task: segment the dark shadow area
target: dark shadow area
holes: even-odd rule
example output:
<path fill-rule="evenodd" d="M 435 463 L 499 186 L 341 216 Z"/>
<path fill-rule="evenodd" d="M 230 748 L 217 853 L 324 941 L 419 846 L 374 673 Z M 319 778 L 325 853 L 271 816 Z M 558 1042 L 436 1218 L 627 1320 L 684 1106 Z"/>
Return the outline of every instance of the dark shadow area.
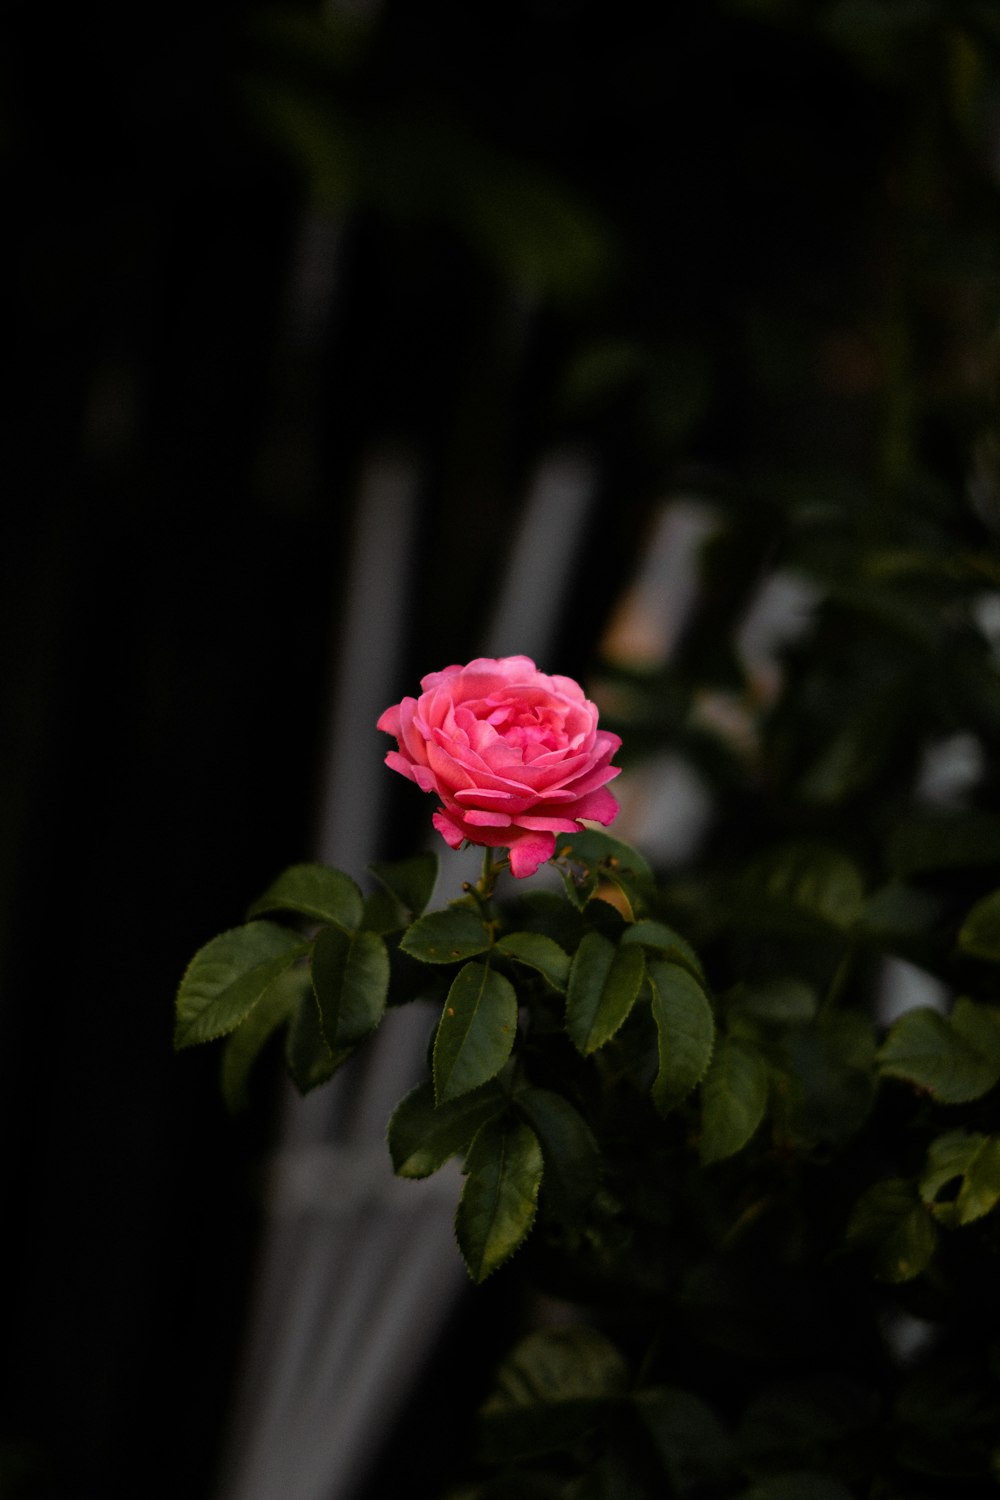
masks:
<path fill-rule="evenodd" d="M 112 4 L 58 14 L 20 2 L 1 19 L 0 175 L 5 205 L 3 493 L 0 778 L 0 1102 L 10 1263 L 3 1361 L 0 1491 L 3 1500 L 211 1500 L 260 1226 L 255 1171 L 276 1126 L 263 1091 L 255 1114 L 233 1123 L 218 1098 L 216 1056 L 171 1054 L 172 998 L 185 962 L 284 866 L 313 853 L 360 478 L 373 453 L 407 453 L 420 479 L 400 692 L 427 671 L 478 653 L 536 468 L 557 449 L 586 454 L 599 479 L 547 670 L 587 677 L 662 497 L 695 489 L 734 515 L 734 552 L 702 617 L 699 667 L 721 682 L 741 557 L 749 580 L 762 562 L 741 540 L 770 524 L 792 489 L 819 504 L 841 495 L 863 529 L 905 505 L 933 520 L 969 482 L 969 455 L 989 416 L 1000 267 L 996 89 L 1000 30 L 988 6 L 935 4 L 893 20 L 890 7 L 724 2 L 672 8 L 529 0 L 501 13 L 458 4 L 228 5 L 143 12 Z M 370 1495 L 403 1492 L 396 1459 L 442 1404 L 473 1408 L 483 1389 L 455 1376 L 454 1350 L 496 1350 L 508 1311 L 502 1289 L 462 1309 L 376 1472 Z M 380 842 L 364 858 L 402 856 L 424 835 L 427 808 L 388 784 Z M 994 444 L 979 447 L 989 501 L 963 524 L 970 540 L 996 521 Z M 453 1477 L 429 1462 L 418 1487 L 429 1498 Z"/>

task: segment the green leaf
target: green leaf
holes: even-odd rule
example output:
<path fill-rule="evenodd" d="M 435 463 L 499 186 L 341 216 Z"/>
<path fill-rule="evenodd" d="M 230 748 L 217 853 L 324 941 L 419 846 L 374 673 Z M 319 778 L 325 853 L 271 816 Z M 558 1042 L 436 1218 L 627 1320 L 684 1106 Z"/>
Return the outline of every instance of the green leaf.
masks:
<path fill-rule="evenodd" d="M 739 1040 L 727 1038 L 718 1047 L 701 1088 L 701 1132 L 699 1151 L 702 1164 L 708 1164 L 732 1156 L 746 1145 L 763 1119 L 767 1101 L 768 1075 L 766 1064 L 759 1054 Z"/>
<path fill-rule="evenodd" d="M 565 857 L 592 867 L 607 863 L 614 868 L 633 872 L 648 882 L 653 879 L 653 873 L 646 859 L 633 847 L 601 830 L 589 829 L 563 838 L 557 837 L 556 857 Z"/>
<path fill-rule="evenodd" d="M 958 937 L 959 948 L 975 957 L 1000 963 L 1000 889 L 985 897 L 973 906 L 963 924 Z"/>
<path fill-rule="evenodd" d="M 465 905 L 454 905 L 419 918 L 407 930 L 400 942 L 402 950 L 425 963 L 452 963 L 487 951 L 491 945 L 491 934 L 477 910 Z"/>
<path fill-rule="evenodd" d="M 422 914 L 431 898 L 438 877 L 439 861 L 435 852 L 426 852 L 403 860 L 391 862 L 372 862 L 368 867 L 377 880 L 415 916 Z"/>
<path fill-rule="evenodd" d="M 409 915 L 397 898 L 385 889 L 379 888 L 365 896 L 360 927 L 364 930 L 385 935 L 397 933 L 408 924 Z"/>
<path fill-rule="evenodd" d="M 589 932 L 582 940 L 573 959 L 567 991 L 566 1030 L 577 1049 L 584 1055 L 594 1052 L 614 1035 L 628 1016 L 637 998 L 644 974 L 644 960 L 641 946 L 616 947 L 600 933 Z"/>
<path fill-rule="evenodd" d="M 353 880 L 342 871 L 316 863 L 304 863 L 288 868 L 249 909 L 248 916 L 252 917 L 279 912 L 291 912 L 319 922 L 332 924 L 348 931 L 354 931 L 361 922 L 363 906 L 361 892 Z"/>
<path fill-rule="evenodd" d="M 847 1231 L 847 1243 L 851 1248 L 867 1252 L 872 1260 L 875 1275 L 880 1279 L 892 1282 L 904 1282 L 918 1276 L 930 1262 L 935 1248 L 935 1230 L 930 1212 L 921 1200 L 913 1183 L 901 1178 L 893 1178 L 874 1183 L 859 1199 L 852 1213 Z"/>
<path fill-rule="evenodd" d="M 565 991 L 570 967 L 570 957 L 556 942 L 543 934 L 532 932 L 514 932 L 500 939 L 496 945 L 498 951 L 539 972 L 556 990 Z"/>
<path fill-rule="evenodd" d="M 675 964 L 679 962 L 690 969 L 698 978 L 703 979 L 703 970 L 699 959 L 693 948 L 669 926 L 656 920 L 644 919 L 627 926 L 620 940 L 623 945 L 638 944 Z"/>
<path fill-rule="evenodd" d="M 987 1137 L 965 1174 L 965 1179 L 956 1202 L 958 1225 L 964 1225 L 974 1221 L 992 1210 L 1000 1200 L 1000 1137 L 994 1135 Z"/>
<path fill-rule="evenodd" d="M 391 1117 L 388 1126 L 388 1143 L 394 1170 L 400 1177 L 418 1179 L 431 1175 L 453 1156 L 466 1153 L 481 1125 L 500 1114 L 509 1102 L 506 1093 L 494 1081 L 458 1098 L 435 1106 L 433 1084 L 426 1082 L 419 1085 L 403 1098 Z"/>
<path fill-rule="evenodd" d="M 304 967 L 287 969 L 273 983 L 262 999 L 240 1025 L 227 1038 L 222 1052 L 221 1075 L 221 1089 L 228 1109 L 234 1114 L 244 1111 L 249 1105 L 248 1080 L 251 1069 L 273 1033 L 289 1019 L 310 987 L 309 971 Z"/>
<path fill-rule="evenodd" d="M 622 1355 L 602 1334 L 584 1326 L 568 1326 L 535 1331 L 522 1338 L 498 1368 L 496 1389 L 483 1405 L 480 1415 L 480 1431 L 484 1458 L 492 1463 L 508 1462 L 573 1448 L 597 1423 L 607 1405 L 625 1397 L 628 1371 Z"/>
<path fill-rule="evenodd" d="M 484 964 L 468 963 L 457 974 L 449 990 L 435 1036 L 433 1060 L 435 1094 L 438 1105 L 467 1093 L 492 1078 L 502 1069 L 512 1049 L 517 1029 L 518 1013 L 516 993 L 507 979 Z"/>
<path fill-rule="evenodd" d="M 965 997 L 959 997 L 955 1003 L 951 1017 L 952 1027 L 965 1043 L 976 1050 L 983 1058 L 1000 1072 L 1000 1011 L 995 1005 L 977 1003 Z"/>
<path fill-rule="evenodd" d="M 634 921 L 637 906 L 641 904 L 645 891 L 652 879 L 652 873 L 645 859 L 632 847 L 602 831 L 590 829 L 557 841 L 556 863 L 562 875 L 569 900 L 581 910 L 597 895 L 623 914 L 628 921 Z"/>
<path fill-rule="evenodd" d="M 579 911 L 583 911 L 593 896 L 598 887 L 598 876 L 590 867 L 575 863 L 571 864 L 564 861 L 556 865 L 561 876 L 569 903 Z"/>
<path fill-rule="evenodd" d="M 502 1119 L 485 1122 L 474 1139 L 466 1161 L 468 1175 L 456 1213 L 456 1230 L 459 1246 L 472 1280 L 479 1284 L 514 1254 L 529 1232 L 534 1221 L 543 1171 L 542 1151 L 534 1131 L 522 1121 Z"/>
<path fill-rule="evenodd" d="M 216 1038 L 234 1029 L 251 1011 L 288 967 L 308 952 L 308 945 L 299 934 L 269 922 L 254 922 L 220 934 L 197 952 L 186 970 L 177 993 L 174 1044 L 177 1050 Z"/>
<path fill-rule="evenodd" d="M 591 894 L 591 900 L 596 900 L 608 905 L 628 923 L 634 923 L 644 904 L 644 898 L 649 888 L 648 884 L 630 872 L 602 865 L 597 872 L 597 882 Z"/>
<path fill-rule="evenodd" d="M 904 1079 L 927 1089 L 942 1103 L 953 1104 L 972 1101 L 987 1093 L 1000 1078 L 1000 1017 L 992 1008 L 961 998 L 956 1003 L 951 1018 L 946 1018 L 930 1008 L 920 1007 L 905 1013 L 893 1026 L 877 1055 L 880 1070 L 885 1075 Z"/>
<path fill-rule="evenodd" d="M 394 1007 L 418 1001 L 424 1001 L 439 1008 L 443 1003 L 453 973 L 443 967 L 424 964 L 405 953 L 391 940 L 388 945 L 390 965 L 390 983 L 387 1004 Z"/>
<path fill-rule="evenodd" d="M 919 1183 L 921 1195 L 939 1222 L 951 1227 L 960 1226 L 974 1221 L 992 1210 L 1000 1200 L 1000 1137 L 954 1130 L 936 1139 L 929 1147 L 924 1173 Z M 939 1201 L 941 1190 L 957 1181 L 961 1183 L 957 1195 L 949 1200 Z"/>
<path fill-rule="evenodd" d="M 294 1013 L 286 1036 L 285 1059 L 288 1071 L 297 1090 L 304 1095 L 329 1080 L 356 1050 L 354 1046 L 347 1046 L 331 1051 L 322 1033 L 318 1005 L 311 986 Z"/>
<path fill-rule="evenodd" d="M 555 941 L 567 952 L 574 952 L 586 929 L 582 915 L 575 905 L 558 892 L 537 890 L 529 892 L 516 898 L 508 908 L 511 925 L 518 929 L 540 933 Z"/>
<path fill-rule="evenodd" d="M 732 1477 L 735 1467 L 735 1453 L 733 1441 L 715 1412 L 699 1397 L 676 1387 L 662 1386 L 639 1391 L 631 1398 L 652 1439 L 670 1483 L 672 1494 L 683 1494 L 689 1490 L 718 1486 Z"/>
<path fill-rule="evenodd" d="M 588 900 L 584 908 L 587 930 L 597 932 L 617 947 L 627 927 L 627 919 L 616 905 L 603 898 Z"/>
<path fill-rule="evenodd" d="M 540 1088 L 527 1088 L 515 1094 L 514 1103 L 539 1138 L 544 1160 L 543 1203 L 559 1222 L 568 1223 L 580 1216 L 594 1197 L 601 1180 L 601 1161 L 599 1149 L 590 1128 L 577 1110 L 560 1094 Z"/>
<path fill-rule="evenodd" d="M 682 1102 L 696 1085 L 702 1081 L 710 1064 L 715 1040 L 715 1025 L 711 1007 L 703 990 L 687 969 L 670 962 L 649 962 L 647 975 L 652 992 L 652 1011 L 658 1034 L 659 1069 L 651 1090 L 654 1103 L 662 1115 Z"/>
<path fill-rule="evenodd" d="M 970 1134 L 963 1130 L 955 1130 L 938 1137 L 929 1145 L 924 1171 L 919 1183 L 920 1192 L 924 1201 L 943 1222 L 954 1222 L 954 1202 L 937 1202 L 938 1196 L 944 1187 L 963 1178 L 986 1138 L 980 1133 Z"/>
<path fill-rule="evenodd" d="M 375 933 L 364 931 L 349 935 L 334 927 L 324 927 L 314 942 L 311 964 L 312 983 L 318 1005 L 322 1030 L 331 1051 L 359 1042 L 376 1027 L 384 1014 L 390 974 L 389 955 L 383 939 Z"/>

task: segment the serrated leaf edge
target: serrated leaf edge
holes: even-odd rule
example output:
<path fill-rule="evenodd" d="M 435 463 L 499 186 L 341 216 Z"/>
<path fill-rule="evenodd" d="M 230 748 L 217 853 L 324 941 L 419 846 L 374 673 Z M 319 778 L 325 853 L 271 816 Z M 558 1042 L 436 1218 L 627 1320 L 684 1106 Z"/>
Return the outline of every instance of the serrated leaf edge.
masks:
<path fill-rule="evenodd" d="M 454 1238 L 461 1258 L 474 1285 L 481 1285 L 511 1260 L 521 1250 L 532 1231 L 537 1219 L 539 1197 L 544 1177 L 544 1154 L 537 1132 L 524 1120 L 526 1127 L 530 1130 L 536 1141 L 542 1161 L 542 1171 L 535 1184 L 531 1199 L 532 1211 L 522 1236 L 505 1256 L 494 1264 L 485 1274 L 477 1278 L 466 1260 L 458 1235 L 458 1216 L 462 1201 L 461 1196 L 455 1211 L 452 1225 Z M 470 1155 L 481 1131 L 495 1121 L 487 1121 L 480 1127 L 469 1146 L 466 1156 Z"/>
<path fill-rule="evenodd" d="M 288 951 L 288 960 L 264 987 L 247 1012 L 234 1022 L 193 1041 L 179 1041 L 178 1036 L 178 1026 L 177 1009 L 182 989 L 189 974 L 206 949 L 218 939 L 242 930 L 253 923 L 247 922 L 216 934 L 198 949 L 185 967 L 174 996 L 174 1017 L 173 1044 L 175 1051 L 183 1051 L 191 1047 L 205 1044 L 230 1034 L 240 1026 L 277 978 L 296 962 L 309 954 L 311 944 L 303 939 Z M 299 936 L 289 928 L 283 928 L 277 923 L 268 923 L 294 937 Z M 273 959 L 255 966 L 260 969 L 281 955 L 275 954 Z M 255 969 L 249 969 L 240 978 L 247 978 Z"/>

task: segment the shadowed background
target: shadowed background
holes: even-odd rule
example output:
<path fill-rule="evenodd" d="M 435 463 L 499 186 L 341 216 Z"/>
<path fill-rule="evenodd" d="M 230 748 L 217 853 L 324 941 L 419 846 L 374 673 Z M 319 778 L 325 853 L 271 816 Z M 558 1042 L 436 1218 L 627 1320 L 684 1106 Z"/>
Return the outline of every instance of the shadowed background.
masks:
<path fill-rule="evenodd" d="M 541 667 L 591 680 L 596 665 L 663 665 L 612 628 L 667 498 L 695 495 L 726 519 L 688 639 L 690 672 L 727 689 L 744 678 L 732 641 L 790 504 L 840 504 L 875 531 L 905 507 L 930 525 L 972 488 L 978 509 L 954 522 L 955 546 L 996 524 L 995 445 L 988 437 L 998 309 L 999 25 L 990 5 L 713 1 L 664 11 L 552 0 L 487 14 L 457 3 L 254 6 L 236 1 L 142 15 L 112 4 L 55 17 L 27 3 L 6 10 L 0 152 L 6 210 L 4 479 L 0 1073 L 9 1243 L 0 1496 L 212 1496 L 260 1229 L 260 1155 L 277 1130 L 278 1096 L 232 1123 L 218 1100 L 216 1056 L 171 1056 L 172 995 L 187 958 L 288 864 L 316 853 L 331 779 L 368 809 L 366 860 L 405 854 L 425 837 L 429 807 L 389 774 L 371 791 L 385 745 L 360 713 L 365 681 L 390 683 L 383 708 L 429 671 L 488 649 L 514 651 L 518 621 L 545 647 Z M 450 1355 L 481 1365 L 504 1338 L 505 1290 L 489 1286 L 456 1319 L 433 1372 L 434 1406 L 469 1412 L 484 1389 Z M 449 1475 L 431 1431 L 407 1492 L 434 1495 Z M 660 702 L 622 754 L 626 766 L 662 741 L 670 695 Z M 371 1493 L 399 1482 L 388 1452 Z M 429 1406 L 401 1417 L 413 1443 Z"/>

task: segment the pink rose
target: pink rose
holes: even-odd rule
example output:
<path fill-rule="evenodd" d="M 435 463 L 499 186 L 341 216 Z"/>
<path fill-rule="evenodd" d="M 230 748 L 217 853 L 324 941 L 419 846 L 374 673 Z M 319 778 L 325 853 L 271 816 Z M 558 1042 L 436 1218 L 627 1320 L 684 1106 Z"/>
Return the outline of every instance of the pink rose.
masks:
<path fill-rule="evenodd" d="M 520 878 L 531 875 L 555 853 L 555 834 L 578 832 L 581 818 L 610 824 L 619 806 L 605 784 L 620 773 L 609 762 L 621 744 L 619 736 L 597 729 L 598 711 L 573 679 L 540 673 L 528 657 L 516 656 L 499 659 L 478 658 L 465 666 L 454 665 L 422 678 L 420 698 L 407 697 L 380 715 L 377 728 L 396 736 L 399 748 L 386 754 L 386 764 L 442 799 L 432 821 L 449 846 L 457 848 L 466 840 L 474 844 L 509 848 L 512 874 Z"/>

